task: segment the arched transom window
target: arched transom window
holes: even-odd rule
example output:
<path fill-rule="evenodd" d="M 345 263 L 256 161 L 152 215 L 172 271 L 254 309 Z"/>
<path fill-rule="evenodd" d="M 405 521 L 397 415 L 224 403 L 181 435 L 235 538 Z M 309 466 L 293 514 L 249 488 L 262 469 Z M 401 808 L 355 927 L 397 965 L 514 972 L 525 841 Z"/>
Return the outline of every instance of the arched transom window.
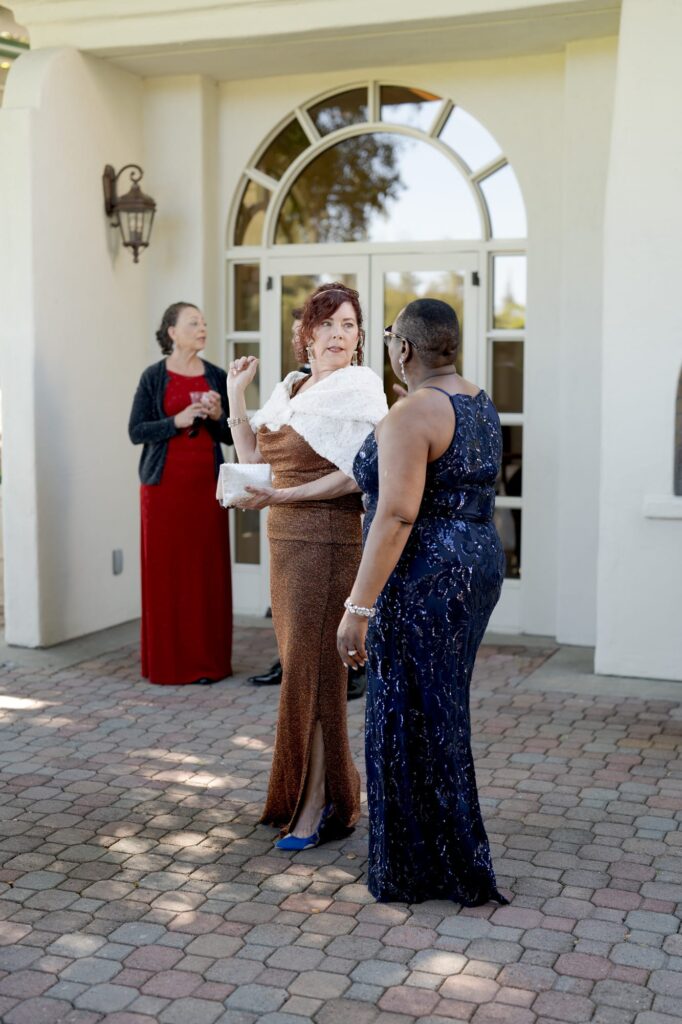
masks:
<path fill-rule="evenodd" d="M 428 92 L 408 87 L 373 83 L 348 89 L 298 108 L 255 155 L 246 169 L 232 223 L 230 245 L 256 247 L 298 244 L 461 240 L 526 239 L 525 208 L 516 176 L 492 135 L 464 109 Z"/>

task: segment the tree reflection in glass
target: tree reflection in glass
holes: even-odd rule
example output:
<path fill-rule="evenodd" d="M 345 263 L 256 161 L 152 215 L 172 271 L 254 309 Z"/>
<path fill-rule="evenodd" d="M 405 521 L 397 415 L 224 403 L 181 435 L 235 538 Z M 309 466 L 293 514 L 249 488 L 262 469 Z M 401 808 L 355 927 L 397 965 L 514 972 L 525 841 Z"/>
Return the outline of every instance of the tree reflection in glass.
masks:
<path fill-rule="evenodd" d="M 263 228 L 265 215 L 270 199 L 271 193 L 262 186 L 250 180 L 246 185 L 239 208 L 235 229 L 235 245 L 261 245 L 263 241 Z"/>
<path fill-rule="evenodd" d="M 324 283 L 339 282 L 357 289 L 356 275 L 332 271 L 318 274 L 293 274 L 281 275 L 281 359 L 280 376 L 284 378 L 291 371 L 300 369 L 299 362 L 296 358 L 292 343 L 293 309 L 303 307 L 310 294 L 320 285 Z"/>
<path fill-rule="evenodd" d="M 521 329 L 525 328 L 526 302 L 526 255 L 501 255 L 494 257 L 493 270 L 494 303 L 493 310 L 493 328 L 498 329 Z"/>
<path fill-rule="evenodd" d="M 449 159 L 426 142 L 398 134 L 377 132 L 351 137 L 322 152 L 301 173 L 293 184 L 282 206 L 277 225 L 275 241 L 280 244 L 373 241 L 380 242 L 481 238 L 481 225 L 479 211 L 470 186 Z"/>
<path fill-rule="evenodd" d="M 293 161 L 309 146 L 310 142 L 298 120 L 294 119 L 281 131 L 267 148 L 256 164 L 257 169 L 273 178 L 278 179 L 283 175 Z"/>
<path fill-rule="evenodd" d="M 308 113 L 320 134 L 324 135 L 349 125 L 365 122 L 368 118 L 367 87 L 345 91 L 308 108 Z"/>
<path fill-rule="evenodd" d="M 465 272 L 435 270 L 437 271 L 389 271 L 384 274 L 384 301 L 383 320 L 384 324 L 393 324 L 402 308 L 415 299 L 427 297 L 440 299 L 451 305 L 456 311 L 462 333 L 456 360 L 457 373 L 462 373 L 463 361 L 464 290 L 465 282 Z M 384 386 L 390 406 L 397 400 L 392 385 L 397 383 L 403 385 L 394 375 L 388 355 L 388 349 L 384 348 Z"/>

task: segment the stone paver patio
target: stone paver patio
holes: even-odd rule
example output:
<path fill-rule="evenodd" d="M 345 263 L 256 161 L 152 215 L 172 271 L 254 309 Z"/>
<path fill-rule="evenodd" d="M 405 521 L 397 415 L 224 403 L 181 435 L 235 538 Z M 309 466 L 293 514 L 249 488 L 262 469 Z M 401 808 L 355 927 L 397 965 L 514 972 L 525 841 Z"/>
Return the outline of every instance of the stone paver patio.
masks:
<path fill-rule="evenodd" d="M 466 909 L 444 902 L 377 906 L 365 889 L 366 818 L 347 840 L 295 855 L 272 850 L 273 831 L 256 823 L 269 772 L 278 690 L 258 690 L 244 683 L 244 675 L 269 663 L 276 650 L 269 630 L 240 628 L 236 637 L 237 677 L 211 688 L 156 688 L 140 682 L 135 645 L 60 670 L 6 665 L 0 671 L 0 1017 L 7 1024 L 252 1024 L 411 1024 L 413 1020 L 475 1024 L 676 1024 L 682 1017 L 682 758 L 682 698 L 652 699 L 645 683 L 624 695 L 614 680 L 590 689 L 566 682 L 545 688 L 536 681 L 555 648 L 510 646 L 484 647 L 477 667 L 472 703 L 479 788 L 501 888 L 512 894 L 512 906 Z M 353 748 L 361 765 L 363 700 L 348 705 Z"/>

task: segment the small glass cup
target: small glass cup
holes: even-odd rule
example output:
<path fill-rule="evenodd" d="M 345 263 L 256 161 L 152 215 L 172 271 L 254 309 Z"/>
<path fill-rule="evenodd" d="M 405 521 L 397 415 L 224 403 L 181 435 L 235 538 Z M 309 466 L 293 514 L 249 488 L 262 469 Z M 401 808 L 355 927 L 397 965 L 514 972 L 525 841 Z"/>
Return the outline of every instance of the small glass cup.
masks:
<path fill-rule="evenodd" d="M 208 392 L 205 390 L 200 391 L 192 391 L 189 393 L 190 401 L 194 404 L 199 404 L 206 407 L 207 403 Z M 188 437 L 195 437 L 198 435 L 200 427 L 203 421 L 203 417 L 200 416 L 196 416 L 188 432 Z"/>

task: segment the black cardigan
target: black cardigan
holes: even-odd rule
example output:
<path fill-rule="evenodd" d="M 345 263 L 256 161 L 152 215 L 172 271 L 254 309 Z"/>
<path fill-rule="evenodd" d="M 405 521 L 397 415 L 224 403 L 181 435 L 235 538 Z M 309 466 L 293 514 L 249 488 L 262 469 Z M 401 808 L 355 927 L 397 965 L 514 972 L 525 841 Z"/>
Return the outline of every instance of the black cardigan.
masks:
<path fill-rule="evenodd" d="M 169 439 L 179 433 L 172 416 L 166 416 L 163 405 L 168 378 L 165 358 L 148 367 L 142 374 L 134 398 L 129 421 L 129 437 L 133 444 L 144 444 L 139 465 L 140 480 L 144 484 L 157 484 L 161 481 Z M 227 380 L 226 373 L 223 369 L 203 359 L 205 377 L 211 390 L 217 391 L 221 398 L 223 412 L 219 420 L 207 418 L 202 422 L 213 438 L 216 479 L 223 460 L 221 444 L 232 445 L 232 435 L 226 421 L 229 414 L 226 389 Z"/>

